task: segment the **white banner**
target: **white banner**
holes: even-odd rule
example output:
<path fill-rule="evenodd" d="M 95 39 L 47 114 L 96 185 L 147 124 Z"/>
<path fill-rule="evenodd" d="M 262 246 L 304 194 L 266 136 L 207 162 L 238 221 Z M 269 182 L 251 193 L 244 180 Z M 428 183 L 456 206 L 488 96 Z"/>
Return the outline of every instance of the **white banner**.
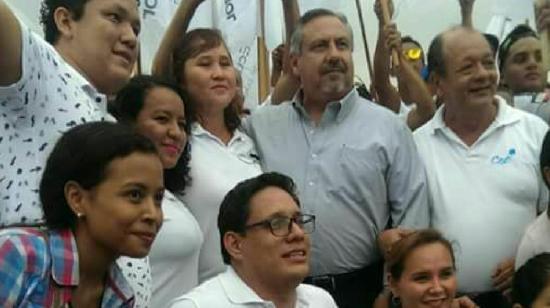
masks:
<path fill-rule="evenodd" d="M 138 2 L 142 25 L 141 29 L 140 40 L 141 62 L 142 72 L 146 74 L 150 73 L 153 59 L 164 33 L 174 14 L 181 0 L 139 0 Z M 210 11 L 211 11 L 211 5 L 210 1 L 204 1 L 198 8 L 191 21 L 190 29 L 198 27 L 211 27 L 212 23 Z"/>
<path fill-rule="evenodd" d="M 246 108 L 253 109 L 258 105 L 258 76 L 257 43 L 258 28 L 257 26 L 259 17 L 258 10 L 258 0 L 213 0 L 212 11 L 213 26 L 221 31 L 233 57 L 235 67 L 241 72 L 243 83 L 243 90 L 245 98 L 245 104 Z"/>

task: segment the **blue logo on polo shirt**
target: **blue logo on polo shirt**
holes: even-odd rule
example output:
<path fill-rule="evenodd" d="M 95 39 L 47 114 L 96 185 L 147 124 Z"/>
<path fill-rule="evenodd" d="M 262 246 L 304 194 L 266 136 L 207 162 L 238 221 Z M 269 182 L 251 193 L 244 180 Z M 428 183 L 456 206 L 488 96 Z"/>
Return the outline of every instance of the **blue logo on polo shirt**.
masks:
<path fill-rule="evenodd" d="M 494 155 L 491 159 L 491 163 L 493 164 L 504 165 L 510 162 L 511 162 L 512 158 L 515 156 L 516 152 L 515 148 L 510 148 L 505 156 Z"/>

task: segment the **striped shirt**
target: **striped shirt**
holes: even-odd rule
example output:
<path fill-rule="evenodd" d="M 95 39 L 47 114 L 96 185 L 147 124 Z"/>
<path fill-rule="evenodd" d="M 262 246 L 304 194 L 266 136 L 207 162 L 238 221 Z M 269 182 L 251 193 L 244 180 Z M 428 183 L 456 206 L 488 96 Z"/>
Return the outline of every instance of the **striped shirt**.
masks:
<path fill-rule="evenodd" d="M 68 306 L 71 300 L 72 291 L 79 285 L 79 274 L 78 255 L 75 238 L 69 229 L 44 231 L 28 228 L 13 228 L 0 230 L 0 307 L 51 307 Z M 133 307 L 134 303 L 133 291 L 126 281 L 115 262 L 113 262 L 105 285 L 101 307 Z"/>

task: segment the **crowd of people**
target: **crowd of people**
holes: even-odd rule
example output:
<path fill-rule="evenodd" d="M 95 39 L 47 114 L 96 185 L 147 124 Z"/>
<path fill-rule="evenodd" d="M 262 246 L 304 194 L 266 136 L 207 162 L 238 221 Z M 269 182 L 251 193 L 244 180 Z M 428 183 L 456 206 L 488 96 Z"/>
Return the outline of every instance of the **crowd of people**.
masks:
<path fill-rule="evenodd" d="M 298 0 L 282 0 L 288 40 L 274 51 L 271 96 L 252 112 L 243 109 L 242 82 L 220 30 L 205 28 L 187 30 L 194 13 L 204 0 L 187 0 L 180 3 L 155 55 L 151 75 L 134 75 L 139 44 L 140 20 L 136 0 L 42 0 L 43 38 L 18 20 L 5 2 L 0 0 L 0 255 L 0 307 L 154 307 L 192 308 L 229 307 L 327 308 L 388 307 L 544 307 L 550 297 L 550 213 L 548 209 L 550 180 L 550 95 L 541 37 L 550 31 L 550 2 L 536 6 L 536 28 L 518 24 L 502 41 L 475 29 L 471 18 L 475 0 L 458 0 L 463 24 L 446 29 L 434 38 L 427 51 L 411 36 L 403 36 L 389 17 L 394 7 L 375 0 L 373 8 L 379 21 L 372 87 L 354 88 L 353 31 L 345 16 L 322 7 L 299 14 Z"/>

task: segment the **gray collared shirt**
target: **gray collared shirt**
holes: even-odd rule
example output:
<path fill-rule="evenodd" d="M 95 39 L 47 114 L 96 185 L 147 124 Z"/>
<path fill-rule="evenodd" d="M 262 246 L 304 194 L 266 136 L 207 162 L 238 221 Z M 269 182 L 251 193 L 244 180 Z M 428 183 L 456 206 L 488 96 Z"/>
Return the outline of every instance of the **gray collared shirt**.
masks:
<path fill-rule="evenodd" d="M 419 157 L 409 129 L 390 111 L 360 97 L 354 89 L 341 100 L 329 103 L 318 125 L 311 121 L 299 99 L 276 106 L 266 106 L 251 115 L 245 125 L 248 134 L 255 140 L 264 171 L 276 171 L 291 176 L 296 182 L 303 212 L 316 215 L 316 229 L 312 236 L 311 275 L 344 273 L 359 269 L 381 258 L 376 243 L 376 237 L 387 225 L 391 217 L 394 226 L 400 226 L 417 228 L 429 226 L 429 216 L 425 169 Z"/>

